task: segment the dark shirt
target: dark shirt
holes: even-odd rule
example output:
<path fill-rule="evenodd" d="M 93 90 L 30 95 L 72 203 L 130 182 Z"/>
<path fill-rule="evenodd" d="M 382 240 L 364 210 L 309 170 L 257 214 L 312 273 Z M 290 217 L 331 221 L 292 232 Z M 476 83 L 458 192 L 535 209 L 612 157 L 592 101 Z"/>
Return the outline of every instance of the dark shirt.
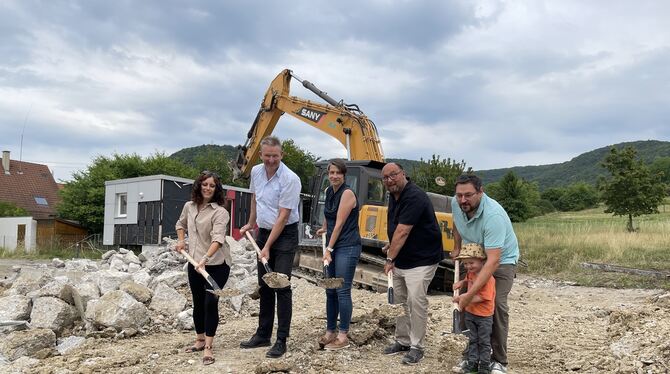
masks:
<path fill-rule="evenodd" d="M 390 241 L 391 240 L 398 224 L 404 224 L 413 226 L 403 246 L 395 259 L 394 264 L 397 268 L 406 269 L 422 266 L 433 265 L 442 260 L 443 254 L 441 234 L 433 207 L 426 193 L 409 180 L 396 202 L 392 194 L 389 200 L 387 232 Z"/>
<path fill-rule="evenodd" d="M 356 198 L 356 206 L 352 209 L 343 226 L 333 249 L 346 246 L 361 245 L 361 241 L 358 224 L 359 212 L 358 202 Z M 329 243 L 336 221 L 338 208 L 344 191 L 351 188 L 345 184 L 340 187 L 336 193 L 331 185 L 326 191 L 326 197 L 324 210 L 324 214 L 327 224 L 327 243 Z"/>

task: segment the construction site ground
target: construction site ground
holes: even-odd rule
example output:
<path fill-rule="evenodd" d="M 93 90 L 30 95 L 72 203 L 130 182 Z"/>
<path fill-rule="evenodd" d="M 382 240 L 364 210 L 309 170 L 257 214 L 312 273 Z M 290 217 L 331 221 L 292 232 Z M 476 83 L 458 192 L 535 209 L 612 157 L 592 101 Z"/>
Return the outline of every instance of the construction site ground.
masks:
<path fill-rule="evenodd" d="M 288 368 L 297 373 L 432 373 L 449 372 L 459 359 L 457 347 L 451 334 L 451 297 L 444 294 L 430 296 L 428 331 L 425 343 L 425 357 L 418 365 L 408 366 L 401 363 L 401 356 L 386 356 L 381 353 L 385 345 L 391 342 L 392 329 L 388 327 L 364 344 L 333 352 L 318 350 L 317 341 L 325 326 L 325 297 L 323 289 L 304 280 L 293 278 L 293 316 L 287 356 L 277 360 L 264 358 L 267 348 L 244 350 L 239 348 L 240 341 L 249 339 L 257 324 L 258 301 L 249 299 L 240 314 L 234 312 L 224 299 L 220 301 L 220 323 L 214 346 L 215 364 L 208 366 L 201 365 L 201 353 L 183 353 L 183 349 L 193 342 L 193 331 L 156 331 L 126 339 L 88 338 L 85 343 L 64 355 L 45 358 L 25 370 L 34 373 L 251 373 Z M 667 372 L 670 359 L 670 308 L 666 291 L 656 290 L 592 288 L 568 285 L 519 274 L 510 296 L 509 373 L 601 372 Z M 353 289 L 354 319 L 352 331 L 365 324 L 373 309 L 382 307 L 386 302 L 386 294 Z"/>

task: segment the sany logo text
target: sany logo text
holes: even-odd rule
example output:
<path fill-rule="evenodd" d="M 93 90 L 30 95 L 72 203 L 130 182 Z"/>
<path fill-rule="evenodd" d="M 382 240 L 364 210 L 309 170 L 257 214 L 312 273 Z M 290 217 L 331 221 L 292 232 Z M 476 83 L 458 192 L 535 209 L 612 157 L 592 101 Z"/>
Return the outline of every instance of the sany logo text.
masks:
<path fill-rule="evenodd" d="M 297 114 L 304 118 L 305 118 L 314 122 L 318 123 L 322 117 L 322 116 L 326 113 L 313 110 L 304 107 L 299 110 Z"/>

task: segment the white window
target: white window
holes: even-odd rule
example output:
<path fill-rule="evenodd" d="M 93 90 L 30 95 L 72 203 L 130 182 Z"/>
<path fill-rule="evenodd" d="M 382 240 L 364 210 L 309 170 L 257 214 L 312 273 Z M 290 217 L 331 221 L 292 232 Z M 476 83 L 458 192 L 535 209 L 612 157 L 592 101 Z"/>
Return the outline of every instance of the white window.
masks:
<path fill-rule="evenodd" d="M 116 207 L 117 205 L 116 216 L 119 217 L 126 217 L 127 215 L 127 193 L 121 193 L 116 195 L 116 203 L 117 201 Z"/>

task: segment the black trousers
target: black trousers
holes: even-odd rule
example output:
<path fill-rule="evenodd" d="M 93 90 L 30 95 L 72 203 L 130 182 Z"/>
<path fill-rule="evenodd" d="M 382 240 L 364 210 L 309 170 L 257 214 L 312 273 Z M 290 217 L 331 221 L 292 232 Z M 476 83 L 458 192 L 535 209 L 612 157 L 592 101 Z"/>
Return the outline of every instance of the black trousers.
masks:
<path fill-rule="evenodd" d="M 219 321 L 218 304 L 218 298 L 214 295 L 205 289 L 213 289 L 203 276 L 195 270 L 194 266 L 188 263 L 188 278 L 193 300 L 193 321 L 197 335 L 203 333 L 207 336 L 211 337 L 215 336 Z M 219 286 L 223 288 L 228 279 L 230 271 L 230 267 L 225 264 L 205 266 L 205 269 Z"/>
<path fill-rule="evenodd" d="M 276 303 L 278 329 L 277 327 L 277 340 L 286 340 L 289 335 L 292 313 L 292 291 L 290 286 L 279 289 L 270 288 L 261 278 L 266 272 L 264 266 L 258 260 L 258 275 L 260 302 L 259 323 L 256 335 L 266 339 L 270 339 L 273 331 L 275 308 Z M 294 223 L 286 226 L 270 249 L 270 256 L 268 263 L 272 271 L 288 275 L 290 279 L 294 259 L 298 243 L 298 224 Z M 258 248 L 263 248 L 270 234 L 270 230 L 260 228 L 257 240 Z"/>
<path fill-rule="evenodd" d="M 491 337 L 493 320 L 493 316 L 483 317 L 472 314 L 466 311 L 465 314 L 465 322 L 469 331 L 468 334 L 469 342 L 467 350 L 468 351 L 467 358 L 468 362 L 473 363 L 477 363 L 483 367 L 488 367 L 491 361 Z"/>

